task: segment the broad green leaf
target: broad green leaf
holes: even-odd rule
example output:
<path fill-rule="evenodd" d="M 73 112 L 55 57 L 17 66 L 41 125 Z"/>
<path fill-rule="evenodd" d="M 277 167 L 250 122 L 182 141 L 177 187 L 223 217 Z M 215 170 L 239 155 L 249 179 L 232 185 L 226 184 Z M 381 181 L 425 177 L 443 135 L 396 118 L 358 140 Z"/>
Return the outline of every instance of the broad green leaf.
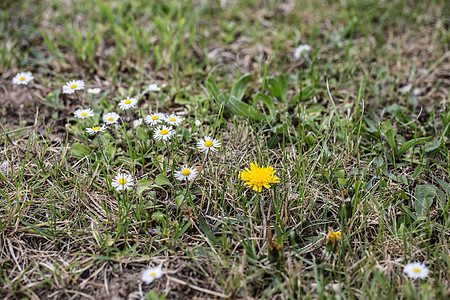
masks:
<path fill-rule="evenodd" d="M 138 127 L 136 131 L 136 136 L 141 140 L 146 141 L 148 140 L 148 136 L 145 129 L 144 129 L 140 127 Z"/>
<path fill-rule="evenodd" d="M 161 186 L 167 185 L 172 186 L 171 182 L 163 175 L 165 174 L 159 174 L 155 179 L 155 181 L 156 185 Z"/>
<path fill-rule="evenodd" d="M 264 94 L 258 93 L 260 94 L 256 94 L 255 97 L 260 97 L 263 102 L 266 106 L 268 108 L 271 119 L 274 120 L 276 119 L 276 111 L 274 103 L 272 97 L 269 96 Z"/>
<path fill-rule="evenodd" d="M 418 185 L 415 190 L 414 196 L 416 197 L 414 205 L 416 213 L 419 216 L 427 216 L 430 208 L 433 202 L 433 200 L 436 194 L 436 187 L 429 185 Z"/>
<path fill-rule="evenodd" d="M 436 141 L 431 141 L 425 144 L 424 149 L 425 152 L 431 152 L 437 149 L 441 146 L 442 142 L 442 140 L 440 139 Z"/>
<path fill-rule="evenodd" d="M 112 160 L 113 160 L 116 152 L 116 148 L 112 145 L 114 144 L 109 144 L 105 146 L 104 149 L 105 154 Z"/>
<path fill-rule="evenodd" d="M 307 86 L 309 87 L 306 87 L 289 101 L 290 106 L 291 105 L 295 105 L 298 102 L 300 102 L 306 99 L 312 98 L 312 97 L 315 93 L 315 88 L 311 86 Z"/>
<path fill-rule="evenodd" d="M 227 97 L 221 93 L 213 77 L 211 76 L 209 76 L 205 82 L 205 85 L 210 95 L 214 98 L 220 102 L 224 102 L 225 101 Z"/>
<path fill-rule="evenodd" d="M 266 89 L 268 89 L 273 96 L 277 98 L 280 102 L 285 102 L 288 89 L 286 77 L 285 75 L 281 75 L 277 78 L 270 78 L 266 80 L 266 85 L 267 83 Z"/>
<path fill-rule="evenodd" d="M 142 179 L 138 182 L 137 187 L 137 195 L 140 196 L 142 195 L 143 191 L 148 190 L 153 188 L 153 181 L 151 180 L 146 179 Z"/>
<path fill-rule="evenodd" d="M 206 222 L 203 217 L 200 216 L 198 219 L 199 223 L 199 225 L 198 223 L 200 229 L 205 235 L 213 245 L 217 244 L 217 240 Z"/>
<path fill-rule="evenodd" d="M 403 154 L 404 152 L 422 142 L 429 140 L 432 137 L 425 137 L 421 138 L 418 138 L 410 140 L 403 144 L 398 151 L 397 155 L 399 156 Z"/>
<path fill-rule="evenodd" d="M 231 96 L 225 103 L 225 105 L 233 114 L 251 118 L 258 121 L 261 120 L 260 115 L 256 109 L 244 102 L 238 100 L 233 96 Z"/>
<path fill-rule="evenodd" d="M 444 191 L 446 193 L 449 195 L 450 195 L 450 184 L 438 178 L 436 178 L 436 179 L 441 187 Z"/>
<path fill-rule="evenodd" d="M 238 100 L 242 100 L 242 99 L 245 94 L 246 87 L 249 81 L 250 77 L 250 75 L 249 74 L 245 74 L 234 83 L 231 90 L 231 96 L 233 96 Z"/>
<path fill-rule="evenodd" d="M 398 156 L 397 153 L 397 147 L 395 139 L 395 137 L 397 133 L 397 129 L 393 128 L 391 123 L 389 119 L 388 121 L 384 122 L 381 127 L 381 132 L 384 133 L 389 146 L 390 146 L 394 153 L 396 157 Z"/>
<path fill-rule="evenodd" d="M 74 157 L 79 158 L 83 158 L 88 155 L 91 151 L 91 149 L 90 149 L 86 146 L 77 142 L 71 147 L 70 152 Z"/>

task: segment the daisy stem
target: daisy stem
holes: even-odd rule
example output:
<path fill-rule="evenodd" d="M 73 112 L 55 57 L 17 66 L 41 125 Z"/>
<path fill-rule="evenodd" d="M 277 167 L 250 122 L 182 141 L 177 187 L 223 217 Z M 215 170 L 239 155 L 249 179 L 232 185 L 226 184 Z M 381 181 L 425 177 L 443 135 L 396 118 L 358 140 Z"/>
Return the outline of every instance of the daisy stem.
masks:
<path fill-rule="evenodd" d="M 109 166 L 109 161 L 106 156 L 104 152 L 103 146 L 102 143 L 103 135 L 102 137 L 101 133 L 98 139 L 99 143 L 98 142 L 99 146 L 99 147 L 101 151 L 102 155 L 105 160 L 107 166 Z M 105 142 L 106 144 L 106 141 Z"/>
<path fill-rule="evenodd" d="M 75 94 L 79 101 L 82 105 L 84 108 L 85 106 L 85 102 L 84 101 L 80 99 L 80 97 L 77 92 L 76 90 L 75 93 Z"/>
<path fill-rule="evenodd" d="M 167 164 L 170 168 L 170 161 L 171 155 L 168 143 L 169 142 L 165 141 L 165 144 L 167 148 L 168 153 L 168 157 Z M 164 171 L 166 171 L 166 168 L 164 168 Z"/>
<path fill-rule="evenodd" d="M 264 212 L 264 208 L 263 197 L 260 193 L 259 195 L 260 199 L 260 205 L 261 215 L 263 223 L 263 240 L 267 239 L 266 238 L 267 224 L 266 217 Z"/>

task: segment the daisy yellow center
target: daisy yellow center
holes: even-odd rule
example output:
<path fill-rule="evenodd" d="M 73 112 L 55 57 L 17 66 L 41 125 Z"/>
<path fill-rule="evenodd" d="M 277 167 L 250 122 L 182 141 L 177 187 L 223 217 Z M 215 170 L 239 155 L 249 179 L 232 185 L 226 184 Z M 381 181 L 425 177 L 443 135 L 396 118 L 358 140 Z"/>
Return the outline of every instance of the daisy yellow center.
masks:
<path fill-rule="evenodd" d="M 171 122 L 175 122 L 176 120 L 176 118 L 171 118 L 169 119 Z"/>
<path fill-rule="evenodd" d="M 126 101 L 125 99 L 125 104 L 130 104 L 131 102 L 131 100 L 127 99 Z"/>
<path fill-rule="evenodd" d="M 275 183 L 279 182 L 279 178 L 274 175 L 275 172 L 272 167 L 268 166 L 269 167 L 259 167 L 256 162 L 251 164 L 250 165 L 250 170 L 247 168 L 240 173 L 240 178 L 246 182 L 245 184 L 253 188 L 256 192 L 261 192 L 263 186 L 269 190 L 271 183 Z"/>
<path fill-rule="evenodd" d="M 416 268 L 415 269 L 414 267 L 413 272 L 418 273 L 420 272 L 420 269 Z"/>
<path fill-rule="evenodd" d="M 205 146 L 208 147 L 212 147 L 213 146 L 213 142 L 208 140 L 208 141 L 205 142 Z"/>
<path fill-rule="evenodd" d="M 88 113 L 85 112 L 81 113 L 82 118 L 83 117 L 86 117 L 88 115 L 86 114 Z"/>
<path fill-rule="evenodd" d="M 123 185 L 126 184 L 127 180 L 125 178 L 121 178 L 118 180 L 119 184 Z"/>
<path fill-rule="evenodd" d="M 153 272 L 149 275 L 151 276 L 152 276 L 152 277 L 156 275 L 155 272 Z"/>
<path fill-rule="evenodd" d="M 100 127 L 93 127 L 92 130 L 95 131 L 99 131 L 100 129 Z"/>
<path fill-rule="evenodd" d="M 190 170 L 188 169 L 184 169 L 183 168 L 182 173 L 184 176 L 188 176 L 190 174 Z"/>
<path fill-rule="evenodd" d="M 164 135 L 168 134 L 168 130 L 164 129 L 160 131 L 161 136 L 162 135 Z"/>
<path fill-rule="evenodd" d="M 152 119 L 155 120 L 159 119 L 159 117 L 157 116 L 152 116 Z"/>
<path fill-rule="evenodd" d="M 72 89 L 74 89 L 78 86 L 76 84 L 72 84 L 70 87 Z"/>
<path fill-rule="evenodd" d="M 112 117 L 108 118 L 108 121 L 114 121 L 114 119 L 115 118 Z"/>
<path fill-rule="evenodd" d="M 24 81 L 25 79 L 26 78 L 22 76 L 21 78 L 20 76 L 20 81 Z"/>

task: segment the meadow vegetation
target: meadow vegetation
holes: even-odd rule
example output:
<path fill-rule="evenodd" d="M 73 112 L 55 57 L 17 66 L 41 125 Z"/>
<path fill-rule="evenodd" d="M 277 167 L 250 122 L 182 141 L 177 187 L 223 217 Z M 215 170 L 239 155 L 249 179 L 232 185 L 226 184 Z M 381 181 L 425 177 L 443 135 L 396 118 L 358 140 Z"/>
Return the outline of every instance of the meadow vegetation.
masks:
<path fill-rule="evenodd" d="M 440 299 L 450 298 L 450 128 L 450 57 L 449 44 L 450 6 L 446 0 L 346 0 L 338 1 L 320 0 L 122 1 L 86 0 L 5 0 L 0 6 L 0 296 L 4 299 Z"/>

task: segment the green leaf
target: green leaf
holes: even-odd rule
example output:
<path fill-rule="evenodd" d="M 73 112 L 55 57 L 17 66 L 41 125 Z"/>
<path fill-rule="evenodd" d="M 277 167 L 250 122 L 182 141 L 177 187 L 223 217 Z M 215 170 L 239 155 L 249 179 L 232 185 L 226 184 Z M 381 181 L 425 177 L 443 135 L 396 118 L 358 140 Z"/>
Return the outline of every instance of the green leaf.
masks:
<path fill-rule="evenodd" d="M 435 141 L 431 141 L 425 144 L 424 149 L 425 152 L 431 152 L 437 149 L 441 146 L 442 142 L 441 138 L 440 140 Z"/>
<path fill-rule="evenodd" d="M 399 156 L 403 154 L 404 152 L 422 142 L 429 140 L 432 137 L 421 137 L 423 138 L 418 138 L 410 140 L 403 144 L 398 151 L 397 155 Z"/>
<path fill-rule="evenodd" d="M 167 185 L 172 187 L 173 186 L 170 181 L 166 178 L 164 174 L 159 174 L 155 179 L 155 181 L 156 185 L 160 186 L 164 186 Z"/>
<path fill-rule="evenodd" d="M 137 195 L 140 196 L 142 195 L 143 191 L 148 190 L 153 188 L 153 181 L 151 180 L 146 179 L 142 179 L 138 182 L 137 187 Z"/>
<path fill-rule="evenodd" d="M 266 89 L 269 90 L 271 94 L 275 97 L 281 102 L 285 102 L 287 94 L 288 89 L 286 77 L 285 75 L 281 75 L 277 78 L 270 78 L 266 80 L 266 85 L 267 83 Z"/>
<path fill-rule="evenodd" d="M 419 216 L 427 216 L 428 213 L 431 206 L 433 202 L 433 200 L 436 194 L 436 187 L 429 185 L 418 185 L 415 190 L 415 191 L 414 195 L 416 199 L 414 205 L 416 213 Z"/>
<path fill-rule="evenodd" d="M 136 131 L 136 135 L 140 140 L 147 141 L 148 137 L 146 130 L 140 127 L 138 127 Z"/>
<path fill-rule="evenodd" d="M 91 149 L 84 145 L 77 142 L 71 147 L 70 152 L 74 157 L 79 158 L 83 158 L 88 155 L 91 151 Z"/>
<path fill-rule="evenodd" d="M 446 193 L 449 195 L 450 195 L 450 184 L 438 178 L 436 178 L 436 179 L 441 187 L 444 191 Z"/>
<path fill-rule="evenodd" d="M 258 121 L 261 120 L 260 115 L 256 109 L 246 103 L 241 101 L 237 99 L 233 96 L 231 96 L 225 103 L 225 107 L 227 107 L 233 114 L 242 116 L 253 119 Z"/>
<path fill-rule="evenodd" d="M 104 149 L 105 154 L 112 160 L 113 160 L 116 152 L 116 148 L 112 145 L 114 144 L 109 144 L 105 146 Z"/>
<path fill-rule="evenodd" d="M 244 95 L 245 95 L 246 87 L 249 81 L 250 77 L 250 75 L 249 74 L 245 74 L 234 83 L 231 90 L 231 96 L 234 96 L 237 100 L 241 101 Z"/>
<path fill-rule="evenodd" d="M 264 94 L 258 93 L 260 94 L 257 94 L 253 97 L 260 97 L 263 102 L 266 106 L 268 108 L 271 119 L 274 120 L 276 119 L 276 111 L 275 106 L 273 100 L 270 96 Z"/>
<path fill-rule="evenodd" d="M 210 241 L 213 245 L 217 244 L 217 241 L 214 235 L 210 229 L 204 218 L 200 216 L 198 220 L 199 221 L 199 225 L 198 223 L 200 229 Z"/>
<path fill-rule="evenodd" d="M 289 102 L 290 105 L 294 105 L 298 102 L 300 102 L 306 99 L 312 98 L 315 93 L 315 88 L 311 86 L 307 86 L 309 87 L 305 87 L 302 91 L 292 98 Z"/>
<path fill-rule="evenodd" d="M 220 91 L 213 77 L 211 76 L 209 76 L 205 82 L 205 85 L 210 95 L 217 100 L 222 103 L 226 101 L 228 97 L 222 93 Z"/>
<path fill-rule="evenodd" d="M 397 133 L 397 129 L 393 128 L 391 123 L 389 119 L 388 121 L 384 122 L 381 127 L 381 132 L 384 133 L 385 136 L 389 146 L 390 146 L 392 151 L 393 151 L 395 156 L 398 157 L 397 151 L 397 147 L 395 139 L 395 137 Z"/>

